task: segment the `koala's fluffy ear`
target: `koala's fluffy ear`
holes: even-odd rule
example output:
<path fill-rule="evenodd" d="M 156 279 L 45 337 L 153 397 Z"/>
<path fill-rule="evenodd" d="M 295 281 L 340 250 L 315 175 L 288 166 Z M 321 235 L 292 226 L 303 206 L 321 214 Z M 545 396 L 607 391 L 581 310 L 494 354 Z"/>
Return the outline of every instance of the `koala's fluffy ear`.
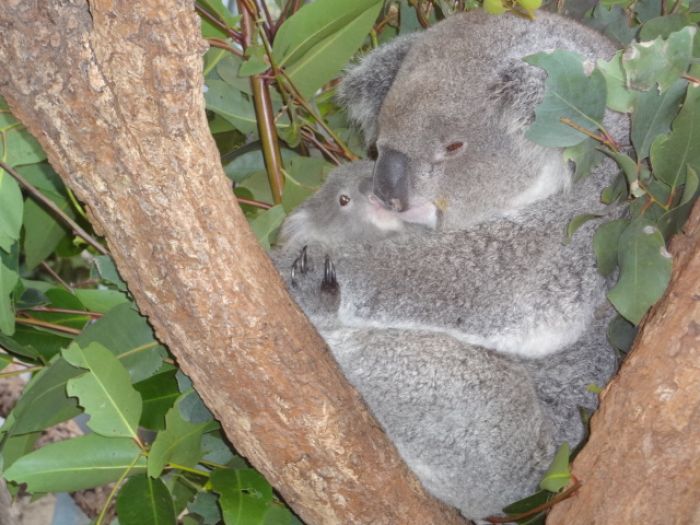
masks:
<path fill-rule="evenodd" d="M 535 109 L 544 97 L 546 72 L 540 68 L 532 66 L 519 59 L 510 59 L 497 73 L 498 78 L 490 87 L 489 91 L 495 101 L 499 103 L 502 110 L 502 116 L 510 132 L 523 131 L 535 120 Z"/>
<path fill-rule="evenodd" d="M 346 108 L 350 120 L 359 125 L 362 131 L 366 147 L 371 147 L 376 140 L 377 136 L 376 122 L 378 113 L 384 99 L 391 86 L 407 52 L 413 43 L 423 33 L 414 33 L 394 39 L 390 42 L 379 47 L 366 56 L 357 64 L 348 69 L 337 90 L 337 98 L 340 104 Z"/>

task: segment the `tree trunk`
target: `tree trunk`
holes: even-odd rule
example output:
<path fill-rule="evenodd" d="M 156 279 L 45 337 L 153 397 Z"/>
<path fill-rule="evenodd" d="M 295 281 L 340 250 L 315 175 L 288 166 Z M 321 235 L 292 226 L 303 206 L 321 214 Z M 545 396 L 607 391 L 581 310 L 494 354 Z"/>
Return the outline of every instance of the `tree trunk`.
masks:
<path fill-rule="evenodd" d="M 647 319 L 618 375 L 604 391 L 600 409 L 592 418 L 590 440 L 574 462 L 573 474 L 583 484 L 573 497 L 555 506 L 547 521 L 548 525 L 634 524 L 663 525 L 700 524 L 700 255 L 700 201 L 698 201 L 684 231 L 673 239 L 670 249 L 674 256 L 674 268 L 671 282 L 665 295 Z"/>
<path fill-rule="evenodd" d="M 191 0 L 5 0 L 0 11 L 0 91 L 14 112 L 40 141 L 57 173 L 88 207 L 95 230 L 104 234 L 117 266 L 142 312 L 147 315 L 160 340 L 166 343 L 238 450 L 265 475 L 300 516 L 309 523 L 464 524 L 457 514 L 428 497 L 403 463 L 354 390 L 347 384 L 317 333 L 288 296 L 277 273 L 252 235 L 225 178 L 204 112 L 201 56 L 205 49 Z"/>

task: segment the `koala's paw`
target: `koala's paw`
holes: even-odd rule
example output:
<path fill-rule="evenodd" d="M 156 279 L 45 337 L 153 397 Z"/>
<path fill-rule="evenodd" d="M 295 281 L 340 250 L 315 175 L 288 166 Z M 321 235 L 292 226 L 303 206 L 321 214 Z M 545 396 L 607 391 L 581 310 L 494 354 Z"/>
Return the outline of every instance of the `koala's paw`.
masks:
<path fill-rule="evenodd" d="M 298 278 L 306 275 L 310 268 L 309 260 L 307 254 L 307 246 L 304 246 L 301 250 L 299 255 L 294 261 L 291 267 L 291 279 L 290 277 L 291 286 L 295 288 L 298 287 Z"/>
<path fill-rule="evenodd" d="M 332 261 L 329 255 L 325 255 L 324 272 L 323 278 L 321 284 L 321 288 L 322 292 L 323 292 L 335 295 L 339 293 L 339 285 L 336 276 L 335 266 Z"/>

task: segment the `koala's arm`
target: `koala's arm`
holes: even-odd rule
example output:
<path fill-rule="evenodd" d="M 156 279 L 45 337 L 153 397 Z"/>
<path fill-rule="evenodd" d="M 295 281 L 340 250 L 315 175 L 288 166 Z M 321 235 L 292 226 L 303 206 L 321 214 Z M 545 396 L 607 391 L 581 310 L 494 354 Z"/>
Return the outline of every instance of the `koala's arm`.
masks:
<path fill-rule="evenodd" d="M 377 132 L 376 123 L 379 110 L 385 97 L 391 86 L 405 56 L 415 40 L 420 37 L 421 33 L 412 33 L 397 38 L 379 47 L 367 55 L 357 64 L 349 68 L 338 87 L 337 98 L 341 106 L 345 107 L 351 120 L 361 128 L 366 146 L 371 146 L 376 140 Z"/>
<path fill-rule="evenodd" d="M 552 439 L 551 424 L 539 405 L 530 375 L 523 367 L 487 350 L 461 343 L 447 335 L 410 330 L 342 329 L 323 333 L 345 374 L 359 391 L 407 463 L 428 490 L 440 499 L 459 508 L 465 516 L 475 519 L 498 513 L 506 505 L 531 493 L 547 468 L 556 447 Z"/>
<path fill-rule="evenodd" d="M 418 235 L 366 245 L 353 244 L 338 248 L 332 255 L 339 287 L 337 318 L 344 326 L 370 326 L 383 328 L 416 329 L 448 333 L 462 341 L 525 357 L 538 357 L 557 351 L 576 341 L 590 324 L 595 307 L 604 301 L 605 281 L 597 272 L 590 244 L 593 228 L 589 225 L 583 227 L 569 244 L 564 244 L 560 232 L 563 223 L 520 223 L 504 219 L 482 224 L 466 232 Z M 325 252 L 310 247 L 309 257 L 315 264 L 294 294 L 301 298 L 302 307 L 309 311 L 324 311 L 326 299 L 320 290 Z"/>

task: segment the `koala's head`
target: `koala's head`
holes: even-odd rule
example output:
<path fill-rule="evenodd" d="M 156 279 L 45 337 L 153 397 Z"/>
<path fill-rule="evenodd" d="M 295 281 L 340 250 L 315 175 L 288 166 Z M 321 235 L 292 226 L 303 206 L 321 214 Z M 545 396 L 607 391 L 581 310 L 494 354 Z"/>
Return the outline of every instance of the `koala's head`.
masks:
<path fill-rule="evenodd" d="M 567 48 L 591 54 L 611 51 L 605 46 L 600 50 L 603 37 L 555 15 L 540 14 L 534 23 L 511 16 L 492 16 L 476 11 L 450 17 L 413 39 L 388 89 L 381 93 L 382 101 L 376 124 L 376 146 L 378 154 L 374 175 L 373 192 L 391 209 L 403 212 L 432 201 L 444 211 L 442 224 L 445 229 L 460 229 L 494 216 L 510 213 L 556 192 L 570 183 L 569 171 L 559 151 L 538 146 L 525 138 L 524 133 L 534 118 L 534 110 L 543 97 L 545 72 L 520 60 L 533 52 L 557 48 Z M 357 75 L 353 75 L 353 85 L 361 84 Z"/>
<path fill-rule="evenodd" d="M 372 192 L 372 177 L 373 163 L 366 161 L 358 161 L 337 168 L 329 174 L 325 182 L 318 192 L 307 200 L 287 217 L 281 228 L 278 244 L 287 249 L 296 249 L 308 244 L 320 244 L 328 248 L 355 242 L 371 242 L 383 239 L 404 231 L 414 225 L 435 229 L 438 219 L 437 210 L 431 205 L 416 207 L 405 213 L 400 213 L 386 208 Z"/>

